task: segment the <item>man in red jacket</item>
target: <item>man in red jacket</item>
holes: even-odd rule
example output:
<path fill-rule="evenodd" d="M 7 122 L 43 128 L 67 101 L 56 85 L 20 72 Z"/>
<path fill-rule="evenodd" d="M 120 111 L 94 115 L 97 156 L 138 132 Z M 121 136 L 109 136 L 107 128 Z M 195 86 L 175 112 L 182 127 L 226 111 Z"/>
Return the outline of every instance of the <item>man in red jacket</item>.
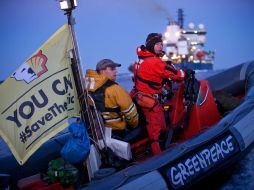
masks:
<path fill-rule="evenodd" d="M 137 50 L 138 59 L 133 65 L 134 80 L 136 91 L 137 91 L 136 96 L 137 103 L 141 106 L 143 112 L 146 118 L 148 135 L 150 140 L 152 141 L 151 147 L 152 147 L 153 154 L 157 154 L 161 152 L 161 147 L 163 146 L 159 142 L 161 137 L 163 133 L 167 132 L 166 124 L 163 111 L 162 106 L 159 100 L 160 95 L 162 91 L 162 83 L 164 79 L 177 80 L 181 81 L 185 78 L 185 74 L 182 70 L 174 68 L 172 65 L 169 65 L 160 59 L 164 54 L 163 50 L 162 35 L 157 33 L 150 33 L 147 37 L 145 45 L 141 45 Z"/>

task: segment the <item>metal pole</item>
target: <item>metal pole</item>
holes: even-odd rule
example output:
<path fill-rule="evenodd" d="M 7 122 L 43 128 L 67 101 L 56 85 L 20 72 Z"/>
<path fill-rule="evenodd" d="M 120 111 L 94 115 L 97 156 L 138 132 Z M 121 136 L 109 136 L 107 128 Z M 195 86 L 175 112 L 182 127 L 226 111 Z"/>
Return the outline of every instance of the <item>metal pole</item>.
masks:
<path fill-rule="evenodd" d="M 89 109 L 89 107 L 87 95 L 88 93 L 86 88 L 85 87 L 85 81 L 83 75 L 80 59 L 79 52 L 74 29 L 75 20 L 74 19 L 72 16 L 72 11 L 67 11 L 69 12 L 66 12 L 68 19 L 68 23 L 71 33 L 72 40 L 73 44 L 73 48 L 74 52 L 73 53 L 72 68 L 76 85 L 77 87 L 78 94 L 80 101 L 81 108 L 82 110 L 81 115 L 82 121 L 86 121 L 84 122 L 88 125 L 86 126 L 90 126 L 94 124 L 91 113 Z"/>
<path fill-rule="evenodd" d="M 77 91 L 79 98 L 81 109 L 81 121 L 85 121 L 88 130 L 91 126 L 94 126 L 94 123 L 92 115 L 90 110 L 89 107 L 87 95 L 88 95 L 87 89 L 85 87 L 85 80 L 83 80 L 83 74 L 80 59 L 79 52 L 78 48 L 75 34 L 74 27 L 75 22 L 73 17 L 72 16 L 72 9 L 68 10 L 66 13 L 68 19 L 68 23 L 71 34 L 71 36 L 73 44 L 73 52 L 72 50 L 73 55 L 71 59 L 72 65 L 71 65 Z M 88 158 L 85 163 L 86 163 L 85 168 L 82 168 L 85 166 L 78 166 L 79 171 L 81 176 L 87 176 L 87 178 L 82 180 L 88 181 L 87 182 L 91 180 L 92 174 L 91 169 L 89 163 L 89 158 Z"/>

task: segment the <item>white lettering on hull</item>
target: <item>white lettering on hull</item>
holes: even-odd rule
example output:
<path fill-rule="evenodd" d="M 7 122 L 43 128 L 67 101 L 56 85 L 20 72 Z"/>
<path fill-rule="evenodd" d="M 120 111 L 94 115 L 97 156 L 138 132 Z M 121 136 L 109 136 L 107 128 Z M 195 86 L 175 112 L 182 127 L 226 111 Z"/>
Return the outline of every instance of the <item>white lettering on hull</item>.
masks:
<path fill-rule="evenodd" d="M 188 180 L 194 176 L 196 176 L 202 172 L 208 169 L 235 151 L 234 143 L 232 142 L 234 138 L 230 135 L 228 136 L 222 140 L 215 143 L 210 146 L 209 147 L 202 150 L 188 158 L 176 164 L 170 168 L 167 174 L 170 177 L 172 185 L 177 187 L 185 185 Z"/>

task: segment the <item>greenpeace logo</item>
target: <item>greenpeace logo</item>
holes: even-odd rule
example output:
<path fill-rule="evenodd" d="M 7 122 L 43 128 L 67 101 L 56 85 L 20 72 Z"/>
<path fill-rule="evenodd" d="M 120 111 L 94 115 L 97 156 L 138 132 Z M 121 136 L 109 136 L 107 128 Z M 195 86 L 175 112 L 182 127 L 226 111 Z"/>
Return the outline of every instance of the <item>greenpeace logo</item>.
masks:
<path fill-rule="evenodd" d="M 233 154 L 238 150 L 238 145 L 237 147 L 236 142 L 232 136 L 233 135 L 227 135 L 227 136 L 220 140 L 203 149 L 197 153 L 188 157 L 180 162 L 177 163 L 170 167 L 168 171 L 167 170 L 167 175 L 170 180 L 171 183 L 174 188 L 178 188 L 185 185 L 186 184 L 192 179 L 202 174 L 210 168 L 221 162 Z"/>

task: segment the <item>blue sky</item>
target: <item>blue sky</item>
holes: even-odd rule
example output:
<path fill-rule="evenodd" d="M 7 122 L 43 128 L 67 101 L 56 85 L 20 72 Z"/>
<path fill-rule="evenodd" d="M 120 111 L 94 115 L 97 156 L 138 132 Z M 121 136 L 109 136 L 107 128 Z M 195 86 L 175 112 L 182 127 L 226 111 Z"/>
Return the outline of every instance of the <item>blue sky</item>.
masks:
<path fill-rule="evenodd" d="M 118 72 L 127 72 L 127 68 L 136 58 L 136 47 L 144 42 L 148 33 L 153 32 L 164 32 L 168 22 L 167 18 L 177 19 L 177 8 L 183 8 L 185 16 L 185 27 L 190 21 L 197 25 L 201 23 L 205 25 L 207 32 L 207 42 L 205 46 L 207 50 L 215 50 L 215 63 L 214 68 L 219 69 L 228 68 L 246 61 L 254 60 L 254 0 L 222 0 L 218 1 L 206 0 L 78 0 L 78 6 L 74 13 L 76 21 L 75 29 L 77 37 L 83 68 L 95 68 L 96 63 L 103 58 L 109 58 L 123 65 Z M 60 9 L 58 1 L 54 0 L 0 0 L 0 23 L 1 27 L 0 44 L 1 67 L 0 72 L 0 81 L 6 78 L 10 75 L 41 45 L 59 28 L 66 22 L 66 17 Z"/>

